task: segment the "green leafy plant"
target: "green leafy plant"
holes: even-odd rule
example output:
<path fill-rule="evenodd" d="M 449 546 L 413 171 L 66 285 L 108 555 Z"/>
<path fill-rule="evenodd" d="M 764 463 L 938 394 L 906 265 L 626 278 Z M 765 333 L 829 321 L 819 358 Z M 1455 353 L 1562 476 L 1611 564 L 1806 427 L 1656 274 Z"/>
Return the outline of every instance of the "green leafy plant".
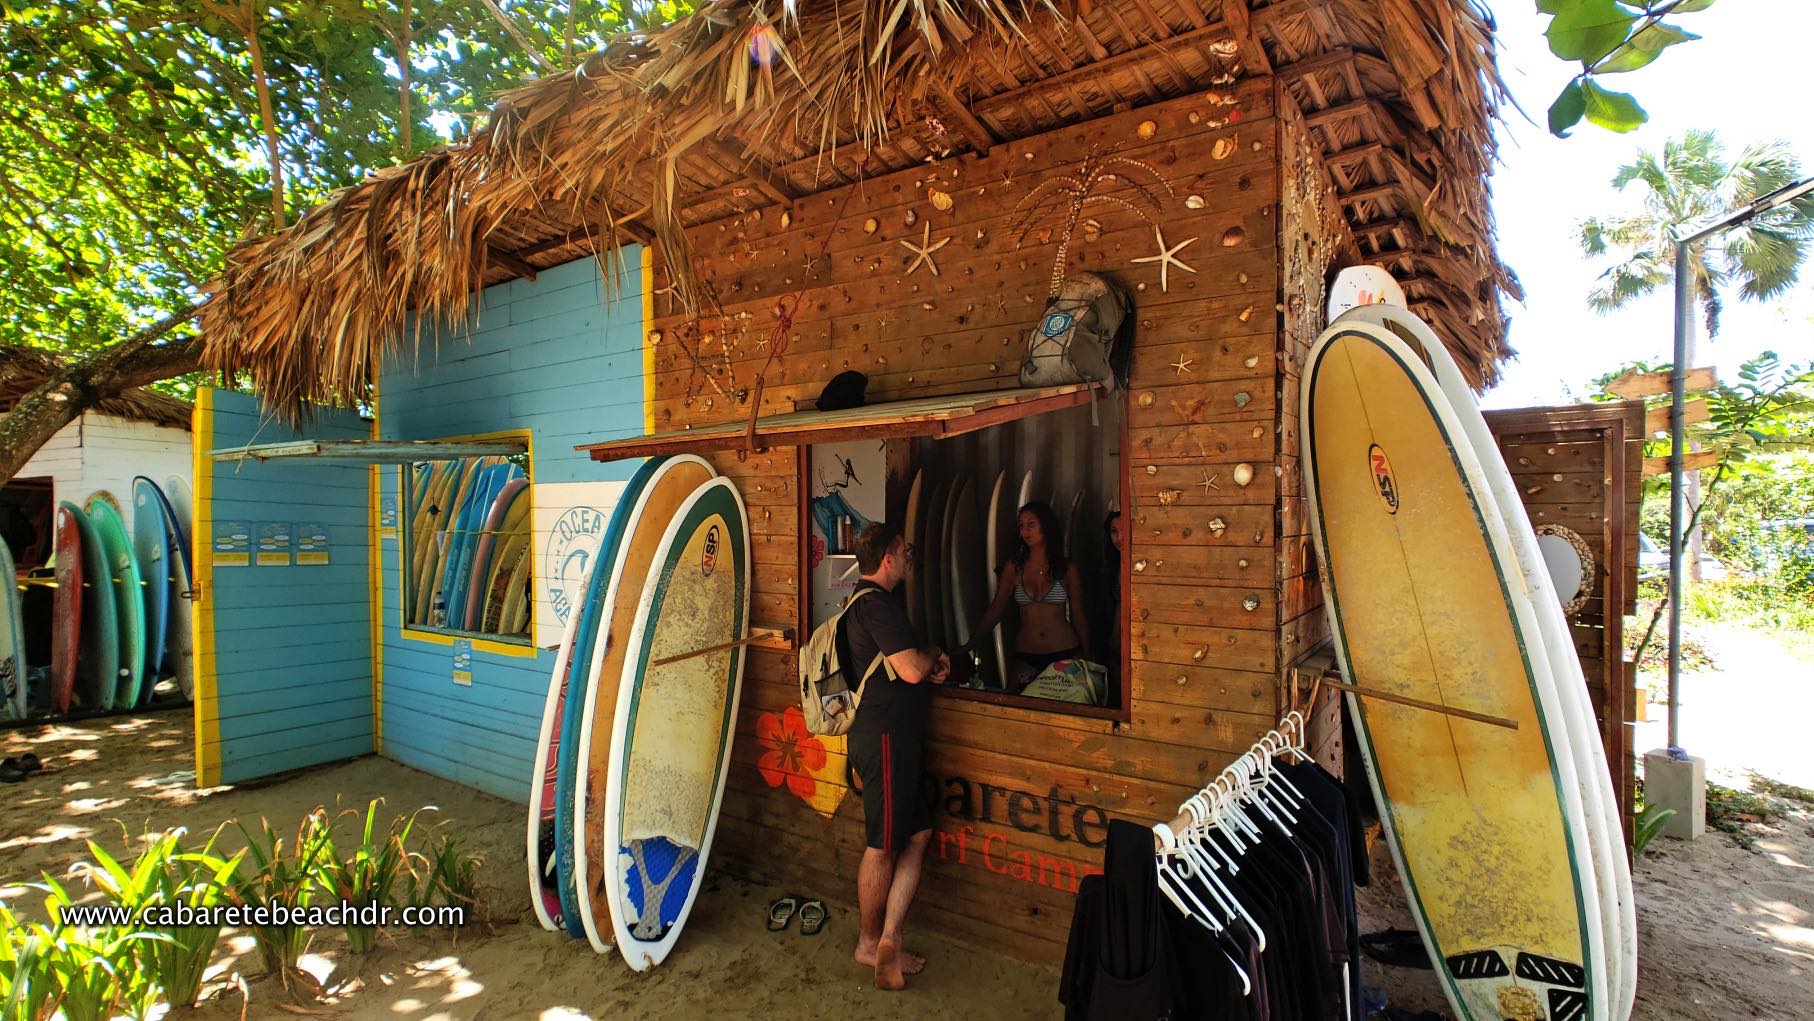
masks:
<path fill-rule="evenodd" d="M 65 923 L 64 911 L 76 903 L 63 886 L 46 874 L 42 882 L 28 885 L 46 893 L 45 910 L 52 922 L 23 924 L 4 908 L 0 908 L 0 924 L 6 931 L 7 993 L 5 1018 L 35 1021 L 59 1015 L 69 1021 L 105 1021 L 122 1014 L 136 1019 L 148 1016 L 159 990 L 151 975 L 132 965 L 140 943 L 167 940 L 164 934 L 129 930 L 119 926 L 85 927 Z"/>
<path fill-rule="evenodd" d="M 8 1021 L 33 1021 L 48 1016 L 54 1008 L 56 991 L 51 956 L 55 944 L 53 936 L 42 926 L 34 926 L 21 921 L 4 903 L 0 903 L 0 1017 Z"/>
<path fill-rule="evenodd" d="M 1563 89 L 1548 111 L 1550 132 L 1563 138 L 1583 119 L 1614 132 L 1630 132 L 1648 121 L 1648 115 L 1634 96 L 1606 88 L 1600 82 L 1606 76 L 1632 72 L 1649 65 L 1670 47 L 1700 38 L 1665 19 L 1671 16 L 1700 12 L 1712 6 L 1715 0 L 1537 0 L 1538 12 L 1553 15 L 1545 34 L 1552 53 L 1566 62 L 1579 62 L 1582 71 Z"/>
<path fill-rule="evenodd" d="M 477 878 L 482 856 L 462 850 L 457 837 L 443 833 L 432 843 L 429 851 L 424 857 L 424 879 L 413 900 L 416 906 L 425 907 L 438 901 L 444 905 L 465 907 L 469 917 L 475 920 L 483 915 L 484 906 Z"/>
<path fill-rule="evenodd" d="M 240 824 L 253 870 L 241 870 L 234 881 L 234 898 L 245 905 L 267 904 L 293 910 L 311 904 L 320 888 L 323 863 L 332 853 L 332 826 L 325 809 L 318 808 L 300 822 L 295 841 L 287 846 L 268 821 L 261 819 L 261 832 L 256 835 Z M 286 989 L 294 979 L 312 984 L 296 965 L 309 944 L 309 930 L 302 925 L 249 925 L 266 969 L 278 976 Z"/>
<path fill-rule="evenodd" d="M 198 851 L 186 852 L 181 848 L 182 829 L 174 829 L 154 836 L 128 869 L 93 841 L 88 845 L 95 862 L 77 868 L 114 903 L 137 913 L 153 907 L 184 907 L 197 911 L 220 905 L 229 899 L 234 875 L 246 852 L 225 859 L 213 853 L 219 830 Z M 200 992 L 203 977 L 218 940 L 221 926 L 190 925 L 149 928 L 165 938 L 136 942 L 132 949 L 134 966 L 154 979 L 172 1006 L 193 1006 Z"/>
<path fill-rule="evenodd" d="M 419 813 L 396 817 L 385 831 L 378 831 L 377 820 L 381 798 L 372 800 L 365 811 L 358 845 L 345 858 L 331 845 L 322 858 L 320 878 L 323 888 L 335 898 L 359 909 L 371 906 L 381 908 L 395 907 L 415 884 L 415 874 L 406 845 Z M 376 947 L 377 924 L 350 921 L 343 926 L 352 952 L 365 953 Z"/>
<path fill-rule="evenodd" d="M 1655 805 L 1647 805 L 1635 819 L 1633 825 L 1633 857 L 1642 857 L 1650 843 L 1658 835 L 1669 818 L 1676 814 L 1675 810 Z"/>

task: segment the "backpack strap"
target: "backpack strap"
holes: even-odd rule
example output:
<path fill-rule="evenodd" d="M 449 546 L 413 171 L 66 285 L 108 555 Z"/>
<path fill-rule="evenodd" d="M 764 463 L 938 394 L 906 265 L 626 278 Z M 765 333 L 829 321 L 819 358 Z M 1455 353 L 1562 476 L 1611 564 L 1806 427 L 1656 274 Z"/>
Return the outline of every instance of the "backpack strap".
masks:
<path fill-rule="evenodd" d="M 896 680 L 895 671 L 888 662 L 885 654 L 878 650 L 877 654 L 867 666 L 854 686 L 855 690 L 860 690 L 880 665 L 884 669 L 887 677 L 891 680 Z M 848 613 L 856 601 L 865 595 L 878 590 L 874 588 L 865 588 L 854 593 L 839 612 L 840 624 L 844 614 Z M 846 637 L 846 648 L 848 648 L 848 629 L 844 633 Z"/>

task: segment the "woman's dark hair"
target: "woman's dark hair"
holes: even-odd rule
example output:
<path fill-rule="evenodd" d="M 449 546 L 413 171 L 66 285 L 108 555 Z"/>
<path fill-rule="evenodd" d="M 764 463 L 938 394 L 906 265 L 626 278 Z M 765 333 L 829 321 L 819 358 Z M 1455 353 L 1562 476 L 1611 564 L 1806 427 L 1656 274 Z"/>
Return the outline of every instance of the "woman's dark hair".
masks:
<path fill-rule="evenodd" d="M 1064 546 L 1062 527 L 1054 510 L 1045 502 L 1033 501 L 1019 508 L 1017 516 L 1022 513 L 1032 513 L 1038 519 L 1046 548 L 1048 563 L 1053 579 L 1061 578 L 1068 567 L 1068 561 L 1063 552 Z M 1031 549 L 1017 537 L 1014 558 L 1016 565 L 1024 568 Z"/>

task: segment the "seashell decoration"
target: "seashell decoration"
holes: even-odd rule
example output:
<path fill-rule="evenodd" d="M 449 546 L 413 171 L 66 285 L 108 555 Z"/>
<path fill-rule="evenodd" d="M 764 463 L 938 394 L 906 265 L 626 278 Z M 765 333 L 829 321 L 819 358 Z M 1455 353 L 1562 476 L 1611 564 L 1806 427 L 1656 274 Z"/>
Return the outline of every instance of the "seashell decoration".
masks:
<path fill-rule="evenodd" d="M 1222 138 L 1215 142 L 1212 149 L 1212 158 L 1218 161 L 1227 159 L 1236 150 L 1238 143 L 1234 138 Z"/>
<path fill-rule="evenodd" d="M 786 229 L 790 226 L 792 221 L 791 212 L 787 210 L 782 210 L 779 219 L 779 224 L 782 229 Z"/>
<path fill-rule="evenodd" d="M 1225 521 L 1222 518 L 1218 517 L 1213 519 L 1208 523 L 1208 527 L 1214 536 L 1220 536 L 1225 531 L 1227 526 Z"/>
<path fill-rule="evenodd" d="M 954 201 L 951 195 L 947 192 L 934 188 L 929 191 L 929 199 L 934 207 L 941 211 L 948 211 L 953 207 Z"/>
<path fill-rule="evenodd" d="M 1202 196 L 1193 194 L 1186 198 L 1185 203 L 1187 208 L 1195 210 L 1204 208 L 1206 203 Z"/>
<path fill-rule="evenodd" d="M 1157 126 L 1155 122 L 1151 120 L 1147 120 L 1141 122 L 1138 126 L 1136 132 L 1137 137 L 1143 141 L 1152 139 L 1156 134 L 1157 130 Z"/>
<path fill-rule="evenodd" d="M 1245 239 L 1244 227 L 1234 226 L 1225 231 L 1221 237 L 1221 246 L 1226 247 L 1235 247 L 1242 243 Z"/>
<path fill-rule="evenodd" d="M 1140 407 L 1145 408 L 1149 408 L 1154 405 L 1156 398 L 1152 391 L 1145 391 L 1140 394 L 1137 400 Z"/>
<path fill-rule="evenodd" d="M 867 218 L 863 225 L 864 234 L 873 235 L 879 228 L 879 222 L 874 218 Z"/>
<path fill-rule="evenodd" d="M 1248 612 L 1254 612 L 1260 607 L 1260 601 L 1256 596 L 1249 595 L 1243 599 L 1242 605 L 1244 610 Z"/>
<path fill-rule="evenodd" d="M 1181 490 L 1172 489 L 1160 490 L 1157 495 L 1161 506 L 1170 506 L 1174 504 L 1182 494 Z"/>
<path fill-rule="evenodd" d="M 1249 464 L 1244 462 L 1236 465 L 1232 473 L 1233 479 L 1238 486 L 1244 487 L 1250 484 L 1253 478 L 1254 472 L 1253 467 Z"/>
<path fill-rule="evenodd" d="M 909 228 L 917 224 L 919 219 L 917 213 L 913 208 L 908 208 L 903 215 L 903 225 Z"/>

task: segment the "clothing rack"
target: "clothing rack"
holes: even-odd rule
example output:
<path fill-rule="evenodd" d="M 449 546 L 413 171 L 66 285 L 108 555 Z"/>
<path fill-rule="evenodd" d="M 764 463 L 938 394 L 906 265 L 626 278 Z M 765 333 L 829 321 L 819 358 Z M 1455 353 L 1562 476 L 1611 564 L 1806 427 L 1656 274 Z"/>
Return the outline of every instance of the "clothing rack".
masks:
<path fill-rule="evenodd" d="M 1303 713 L 1294 709 L 1285 714 L 1278 724 L 1241 756 L 1227 766 L 1217 778 L 1180 806 L 1178 815 L 1171 820 L 1153 826 L 1156 853 L 1171 850 L 1188 831 L 1216 817 L 1218 810 L 1245 787 L 1249 779 L 1264 772 L 1265 760 L 1283 752 L 1301 758 L 1307 756 L 1303 749 L 1308 736 L 1308 723 Z"/>

